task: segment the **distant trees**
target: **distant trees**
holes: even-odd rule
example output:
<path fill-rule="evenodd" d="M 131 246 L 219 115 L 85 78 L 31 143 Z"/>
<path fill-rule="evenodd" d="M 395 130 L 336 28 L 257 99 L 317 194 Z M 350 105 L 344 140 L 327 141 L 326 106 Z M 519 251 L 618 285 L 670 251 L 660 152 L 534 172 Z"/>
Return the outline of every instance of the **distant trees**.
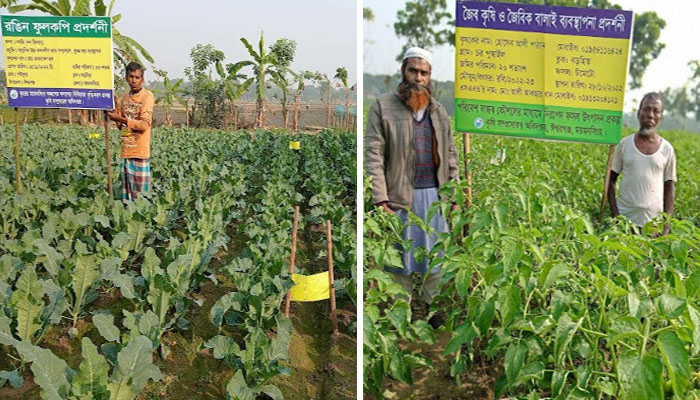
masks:
<path fill-rule="evenodd" d="M 355 90 L 355 85 L 350 86 L 348 83 L 348 73 L 346 67 L 339 67 L 336 71 L 334 78 L 341 82 L 346 94 L 345 102 L 344 125 L 345 129 L 349 130 L 351 128 L 350 123 L 350 98 L 351 92 Z"/>
<path fill-rule="evenodd" d="M 224 60 L 224 53 L 210 44 L 198 44 L 189 51 L 193 66 L 185 68 L 185 74 L 190 84 L 187 94 L 195 100 L 190 111 L 189 120 L 196 126 L 209 126 L 219 128 L 223 127 L 224 118 L 227 113 L 225 101 L 226 100 L 224 91 L 225 83 L 213 75 L 216 70 L 216 65 Z"/>
<path fill-rule="evenodd" d="M 691 115 L 698 121 L 700 121 L 700 60 L 691 60 L 688 64 L 691 71 L 690 76 L 682 87 L 678 88 L 667 88 L 659 92 L 663 99 L 665 112 L 685 118 Z"/>
<path fill-rule="evenodd" d="M 264 126 L 264 113 L 265 91 L 268 74 L 277 78 L 278 80 L 283 79 L 282 75 L 288 71 L 288 67 L 294 59 L 296 48 L 296 42 L 288 39 L 280 39 L 268 49 L 265 48 L 263 32 L 260 37 L 256 51 L 246 38 L 240 38 L 252 59 L 233 64 L 238 67 L 252 66 L 253 70 L 253 77 L 256 87 L 256 110 L 255 127 L 258 128 Z"/>
<path fill-rule="evenodd" d="M 153 91 L 156 98 L 156 104 L 160 104 L 163 108 L 165 121 L 166 125 L 172 126 L 172 116 L 169 114 L 172 107 L 176 102 L 184 106 L 187 112 L 187 103 L 186 99 L 182 97 L 182 93 L 181 86 L 184 80 L 184 77 L 176 81 L 171 81 L 165 71 L 155 70 L 155 73 L 163 78 L 163 89 L 154 89 Z"/>

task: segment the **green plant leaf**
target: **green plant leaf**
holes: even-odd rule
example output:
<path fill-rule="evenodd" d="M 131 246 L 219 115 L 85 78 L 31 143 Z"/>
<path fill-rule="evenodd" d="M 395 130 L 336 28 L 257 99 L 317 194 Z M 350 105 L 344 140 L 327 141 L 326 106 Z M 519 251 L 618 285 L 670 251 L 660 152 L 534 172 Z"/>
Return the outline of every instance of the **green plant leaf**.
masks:
<path fill-rule="evenodd" d="M 79 367 L 78 372 L 71 382 L 73 390 L 73 395 L 77 396 L 81 398 L 84 396 L 91 396 L 89 398 L 96 400 L 103 400 L 109 398 L 109 393 L 107 389 L 109 366 L 103 356 L 98 353 L 97 348 L 88 337 L 82 337 L 82 355 L 83 359 Z"/>
<path fill-rule="evenodd" d="M 401 299 L 396 301 L 389 311 L 388 310 L 387 316 L 392 325 L 396 328 L 399 334 L 403 337 L 407 337 L 407 332 L 411 317 L 411 312 L 410 307 L 407 301 Z"/>
<path fill-rule="evenodd" d="M 454 352 L 458 350 L 462 345 L 466 343 L 470 348 L 471 342 L 476 336 L 477 338 L 477 333 L 474 327 L 473 323 L 468 321 L 461 325 L 455 329 L 451 339 L 446 346 L 442 354 L 445 356 Z"/>
<path fill-rule="evenodd" d="M 664 400 L 663 381 L 663 368 L 661 360 L 655 357 L 645 355 L 642 359 L 637 352 L 629 352 L 624 354 L 619 358 L 618 365 L 618 375 L 622 393 L 622 398 L 626 400 L 637 400 L 641 399 L 650 400 Z"/>
<path fill-rule="evenodd" d="M 492 324 L 495 312 L 495 297 L 490 299 L 481 303 L 480 303 L 477 316 L 476 326 L 480 335 L 486 335 L 488 331 Z"/>
<path fill-rule="evenodd" d="M 238 292 L 231 292 L 224 295 L 217 300 L 210 310 L 210 321 L 216 326 L 220 328 L 223 322 L 225 313 L 232 308 L 237 311 L 241 311 L 241 301 L 243 300 L 241 294 Z"/>
<path fill-rule="evenodd" d="M 95 314 L 92 318 L 93 323 L 103 338 L 108 341 L 115 341 L 119 342 L 120 338 L 120 332 L 118 328 L 114 325 L 114 316 L 110 314 Z"/>
<path fill-rule="evenodd" d="M 499 291 L 499 301 L 500 305 L 499 309 L 502 319 L 502 325 L 507 328 L 512 322 L 516 316 L 520 314 L 521 302 L 521 291 L 518 285 L 514 284 L 502 287 Z"/>
<path fill-rule="evenodd" d="M 693 340 L 692 351 L 692 355 L 695 356 L 700 352 L 700 312 L 693 306 L 689 304 L 688 309 L 690 319 L 690 323 L 693 334 L 692 333 Z"/>
<path fill-rule="evenodd" d="M 688 355 L 688 351 L 675 333 L 670 331 L 664 331 L 658 337 L 658 343 L 664 361 L 668 369 L 671 380 L 673 386 L 673 390 L 677 398 L 684 398 L 686 393 L 686 388 L 689 382 L 691 373 Z"/>
<path fill-rule="evenodd" d="M 205 347 L 212 349 L 214 358 L 219 359 L 223 359 L 228 356 L 234 356 L 240 353 L 240 349 L 237 343 L 233 339 L 227 336 L 221 335 L 217 335 L 209 340 L 205 343 Z"/>
<path fill-rule="evenodd" d="M 38 320 L 43 308 L 42 304 L 36 303 L 28 298 L 23 298 L 16 304 L 17 316 L 17 334 L 20 339 L 28 341 L 32 341 L 34 335 L 41 326 Z"/>
<path fill-rule="evenodd" d="M 235 400 L 255 400 L 256 393 L 248 387 L 246 383 L 241 370 L 238 370 L 231 379 L 228 384 L 226 388 L 227 394 L 227 399 Z"/>
<path fill-rule="evenodd" d="M 68 398 L 70 384 L 67 377 L 73 375 L 73 371 L 67 366 L 66 362 L 55 355 L 49 350 L 34 346 L 27 341 L 22 341 L 16 347 L 17 351 L 25 362 L 32 362 L 31 370 L 34 375 L 34 380 L 41 388 L 41 395 L 44 400 L 63 400 Z"/>
<path fill-rule="evenodd" d="M 662 316 L 669 318 L 676 318 L 680 316 L 683 312 L 685 308 L 686 304 L 685 300 L 679 298 L 666 293 L 664 293 L 659 297 L 657 298 L 655 303 L 658 311 Z"/>
<path fill-rule="evenodd" d="M 284 398 L 283 394 L 282 393 L 278 387 L 273 385 L 266 385 L 264 386 L 263 386 L 261 391 L 270 397 L 274 400 L 283 400 Z"/>
<path fill-rule="evenodd" d="M 75 301 L 72 312 L 75 318 L 81 311 L 85 295 L 95 282 L 99 274 L 98 271 L 98 266 L 94 257 L 90 256 L 82 256 L 77 259 L 76 265 L 72 272 L 72 283 L 71 285 L 75 295 Z"/>
<path fill-rule="evenodd" d="M 504 367 L 508 384 L 508 386 L 512 388 L 516 383 L 517 378 L 520 373 L 528 351 L 527 345 L 523 342 L 514 342 L 509 345 L 506 352 L 504 362 Z"/>
<path fill-rule="evenodd" d="M 558 322 L 557 327 L 555 330 L 555 341 L 553 350 L 554 352 L 556 363 L 562 365 L 566 351 L 574 335 L 583 321 L 582 317 L 578 323 L 573 323 L 568 313 L 564 313 Z"/>
<path fill-rule="evenodd" d="M 608 342 L 611 346 L 619 341 L 629 337 L 641 337 L 642 333 L 642 327 L 640 322 L 637 318 L 630 316 L 623 316 L 613 320 L 608 331 Z"/>
<path fill-rule="evenodd" d="M 118 363 L 112 377 L 111 382 L 115 385 L 110 385 L 110 391 L 112 395 L 112 399 L 121 399 L 124 393 L 132 392 L 135 395 L 139 394 L 149 380 L 157 381 L 161 379 L 161 374 L 159 370 L 152 362 L 152 343 L 146 336 L 137 336 L 130 341 L 119 353 L 117 357 Z"/>
<path fill-rule="evenodd" d="M 471 284 L 471 277 L 472 273 L 471 268 L 464 267 L 460 269 L 457 273 L 455 281 L 455 285 L 458 293 L 460 297 L 465 298 L 468 294 L 469 289 Z"/>
<path fill-rule="evenodd" d="M 19 372 L 19 368 L 11 371 L 0 371 L 0 388 L 4 385 L 5 381 L 9 381 L 11 386 L 14 388 L 21 388 L 24 384 L 24 380 L 23 376 Z"/>
<path fill-rule="evenodd" d="M 11 322 L 9 318 L 3 315 L 0 315 L 0 344 L 10 346 L 16 346 L 19 342 L 12 334 L 10 324 Z"/>

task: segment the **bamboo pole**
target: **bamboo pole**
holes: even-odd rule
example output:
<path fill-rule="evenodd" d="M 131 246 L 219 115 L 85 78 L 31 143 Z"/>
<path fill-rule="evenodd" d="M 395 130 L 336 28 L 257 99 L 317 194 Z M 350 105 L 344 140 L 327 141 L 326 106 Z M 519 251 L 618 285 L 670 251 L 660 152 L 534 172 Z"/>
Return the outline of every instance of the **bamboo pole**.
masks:
<path fill-rule="evenodd" d="M 463 134 L 464 162 L 465 173 L 467 184 L 467 188 L 465 189 L 466 199 L 466 208 L 470 207 L 472 203 L 472 187 L 471 189 L 472 181 L 472 176 L 470 166 L 470 162 L 469 158 L 470 152 L 470 137 L 469 133 L 465 132 Z"/>
<path fill-rule="evenodd" d="M 108 123 L 109 121 L 107 114 L 107 110 L 104 110 L 104 127 L 105 139 L 106 159 L 106 163 L 108 183 L 108 192 L 112 200 L 113 198 L 113 185 L 112 174 L 111 161 L 110 140 Z"/>
<path fill-rule="evenodd" d="M 299 206 L 295 206 L 294 220 L 293 223 L 292 240 L 291 255 L 289 271 L 290 275 L 294 273 L 295 260 L 297 241 L 297 235 L 299 212 Z M 286 296 L 285 303 L 285 317 L 289 317 L 291 298 L 290 292 L 288 292 Z"/>
<path fill-rule="evenodd" d="M 20 114 L 19 109 L 15 106 L 15 130 L 16 132 L 14 148 L 15 169 L 16 181 L 16 192 L 21 194 L 22 188 L 21 178 L 20 157 Z"/>
<path fill-rule="evenodd" d="M 338 327 L 336 311 L 336 302 L 334 284 L 334 275 L 333 264 L 332 247 L 331 224 L 330 220 L 326 220 L 327 249 L 328 257 L 329 283 L 330 298 L 331 308 L 331 316 L 333 328 L 333 333 L 338 333 Z"/>
<path fill-rule="evenodd" d="M 607 164 L 606 174 L 604 182 L 603 193 L 600 209 L 599 220 L 602 221 L 604 216 L 605 204 L 607 200 L 607 193 L 610 180 L 611 170 L 615 145 L 610 144 L 609 148 L 609 152 Z"/>
<path fill-rule="evenodd" d="M 331 129 L 331 93 L 332 89 L 331 86 L 331 81 L 332 80 L 328 79 L 328 89 L 327 110 L 327 127 Z"/>

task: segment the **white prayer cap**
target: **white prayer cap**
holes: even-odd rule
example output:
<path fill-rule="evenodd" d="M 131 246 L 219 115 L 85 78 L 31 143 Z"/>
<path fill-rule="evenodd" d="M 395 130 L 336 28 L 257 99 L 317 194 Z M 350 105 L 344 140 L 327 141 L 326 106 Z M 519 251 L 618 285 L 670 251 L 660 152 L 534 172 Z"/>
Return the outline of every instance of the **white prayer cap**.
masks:
<path fill-rule="evenodd" d="M 419 47 L 410 47 L 406 52 L 404 56 L 402 62 L 409 58 L 415 58 L 413 57 L 421 58 L 425 60 L 432 66 L 432 53 L 427 50 L 423 49 Z"/>

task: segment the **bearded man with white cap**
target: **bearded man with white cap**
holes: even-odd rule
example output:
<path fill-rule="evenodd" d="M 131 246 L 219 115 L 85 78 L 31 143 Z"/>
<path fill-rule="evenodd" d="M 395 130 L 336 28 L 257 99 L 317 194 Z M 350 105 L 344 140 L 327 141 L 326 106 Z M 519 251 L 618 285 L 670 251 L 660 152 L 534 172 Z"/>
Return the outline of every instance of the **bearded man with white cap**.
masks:
<path fill-rule="evenodd" d="M 406 225 L 402 234 L 403 238 L 413 243 L 410 249 L 402 249 L 403 268 L 386 268 L 409 293 L 413 293 L 412 274 L 416 273 L 425 277 L 422 296 L 430 315 L 430 306 L 437 291 L 441 276 L 439 267 L 429 269 L 427 257 L 415 257 L 415 249 L 421 247 L 429 252 L 436 242 L 439 234 L 448 230 L 444 215 L 440 211 L 428 222 L 428 211 L 432 203 L 439 201 L 438 188 L 451 180 L 459 180 L 459 169 L 457 155 L 446 110 L 436 99 L 432 98 L 430 82 L 433 57 L 429 51 L 416 47 L 411 47 L 406 51 L 401 68 L 402 79 L 395 92 L 382 95 L 370 106 L 365 135 L 365 164 L 367 173 L 371 178 L 373 204 L 387 212 L 397 214 L 405 225 L 408 219 L 409 210 L 431 226 L 433 233 L 427 233 L 421 228 L 412 224 Z M 429 320 L 434 329 L 445 323 L 439 312 L 433 314 Z M 452 210 L 458 207 L 453 203 Z"/>

